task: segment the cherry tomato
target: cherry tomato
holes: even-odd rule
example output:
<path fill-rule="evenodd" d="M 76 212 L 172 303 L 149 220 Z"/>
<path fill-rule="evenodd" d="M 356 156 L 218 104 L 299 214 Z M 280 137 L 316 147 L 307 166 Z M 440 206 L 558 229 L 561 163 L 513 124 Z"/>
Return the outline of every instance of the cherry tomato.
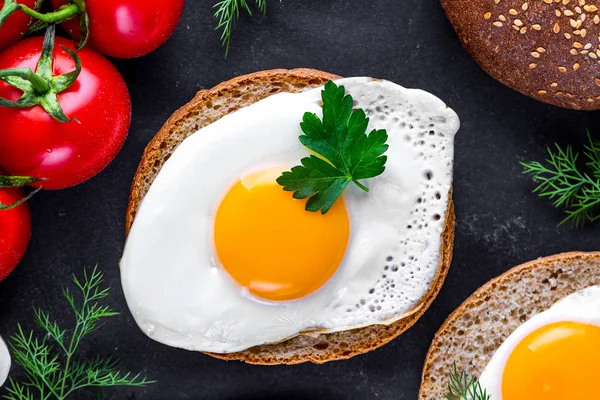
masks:
<path fill-rule="evenodd" d="M 2 25 L 0 28 L 0 50 L 3 50 L 21 39 L 30 22 L 31 18 L 20 10 L 11 15 Z M 19 0 L 18 3 L 27 5 L 28 7 L 33 8 L 36 0 Z M 0 9 L 2 9 L 5 1 L 0 0 Z"/>
<path fill-rule="evenodd" d="M 184 0 L 87 0 L 86 4 L 90 19 L 89 37 L 88 44 L 100 52 L 106 55 L 119 58 L 134 58 L 150 53 L 165 43 L 175 30 L 183 10 Z M 72 37 L 78 40 L 80 38 L 79 17 L 66 22 L 62 25 Z M 52 5 L 56 8 L 67 3 L 67 0 L 51 0 Z"/>
<path fill-rule="evenodd" d="M 100 54 L 86 47 L 78 53 L 84 68 L 73 85 L 58 95 L 58 100 L 67 117 L 74 119 L 67 123 L 54 120 L 42 107 L 18 108 L 0 107 L 0 165 L 13 175 L 47 178 L 42 184 L 44 189 L 60 189 L 76 185 L 98 174 L 115 158 L 125 141 L 131 120 L 131 103 L 129 93 L 124 81 L 114 66 Z M 0 54 L 0 69 L 28 67 L 35 71 L 41 53 L 43 37 L 35 37 L 19 42 Z M 60 45 L 73 49 L 73 41 L 57 37 L 53 55 L 55 76 L 74 70 L 74 62 Z M 0 97 L 15 101 L 21 95 L 21 91 L 0 81 Z"/>
<path fill-rule="evenodd" d="M 29 206 L 26 202 L 9 210 L 0 210 L 0 281 L 4 280 L 15 268 L 21 260 L 26 251 L 31 235 L 31 218 Z M 12 204 L 22 199 L 26 195 L 21 189 L 11 188 L 0 189 L 0 202 L 7 205 Z"/>

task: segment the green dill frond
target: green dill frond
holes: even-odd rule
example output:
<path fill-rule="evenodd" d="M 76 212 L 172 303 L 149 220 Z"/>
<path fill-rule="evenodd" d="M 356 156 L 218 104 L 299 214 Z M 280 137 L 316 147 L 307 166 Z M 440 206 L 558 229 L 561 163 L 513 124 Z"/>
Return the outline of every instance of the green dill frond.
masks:
<path fill-rule="evenodd" d="M 543 163 L 538 162 L 520 163 L 524 168 L 524 173 L 530 175 L 537 184 L 534 193 L 552 200 L 555 207 L 565 209 L 567 216 L 561 223 L 572 222 L 576 227 L 600 219 L 600 142 L 588 134 L 589 143 L 585 147 L 583 154 L 584 160 L 580 160 L 580 154 L 574 152 L 571 146 L 563 148 L 556 144 L 554 149 L 548 147 L 548 159 Z"/>
<path fill-rule="evenodd" d="M 38 336 L 33 332 L 25 333 L 21 325 L 17 325 L 17 333 L 13 335 L 9 343 L 16 363 L 23 368 L 26 382 L 17 382 L 11 379 L 8 384 L 7 395 L 3 397 L 8 400 L 31 400 L 35 399 L 64 400 L 80 389 L 93 387 L 102 388 L 116 386 L 139 387 L 153 382 L 138 374 L 122 372 L 117 368 L 118 359 L 96 357 L 91 360 L 81 360 L 76 357 L 76 352 L 81 342 L 87 335 L 100 327 L 103 319 L 116 315 L 108 306 L 98 303 L 109 295 L 109 289 L 101 287 L 103 280 L 103 275 L 96 266 L 90 274 L 85 270 L 82 281 L 74 276 L 73 281 L 78 290 L 77 295 L 73 295 L 68 289 L 63 289 L 63 295 L 74 313 L 75 327 L 71 332 L 63 329 L 51 318 L 50 314 L 38 308 L 34 308 L 35 323 L 45 334 Z"/>
<path fill-rule="evenodd" d="M 465 371 L 459 373 L 456 364 L 454 364 L 453 369 L 449 376 L 448 391 L 445 397 L 448 400 L 490 400 L 491 396 L 487 394 L 487 391 L 483 388 L 478 380 L 474 377 L 469 376 Z"/>
<path fill-rule="evenodd" d="M 213 6 L 216 10 L 214 16 L 218 21 L 216 29 L 222 31 L 221 35 L 222 45 L 225 50 L 225 56 L 228 56 L 233 31 L 240 15 L 240 11 L 243 10 L 248 13 L 248 15 L 253 16 L 252 10 L 249 4 L 249 0 L 222 0 Z M 267 8 L 267 0 L 255 0 L 255 6 L 260 11 L 263 16 L 266 15 Z"/>

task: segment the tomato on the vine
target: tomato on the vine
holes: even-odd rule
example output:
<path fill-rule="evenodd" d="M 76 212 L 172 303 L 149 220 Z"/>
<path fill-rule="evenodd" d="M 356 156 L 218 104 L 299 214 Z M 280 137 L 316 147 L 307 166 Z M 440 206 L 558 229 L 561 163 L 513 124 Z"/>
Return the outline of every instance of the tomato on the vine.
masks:
<path fill-rule="evenodd" d="M 54 47 L 54 26 L 50 26 L 46 38 L 36 37 L 19 42 L 0 54 L 0 76 L 7 69 L 20 69 L 21 76 L 10 81 L 13 86 L 0 81 L 0 120 L 2 124 L 0 131 L 0 166 L 13 175 L 21 175 L 47 179 L 40 185 L 45 189 L 60 189 L 76 185 L 89 179 L 100 172 L 115 158 L 125 141 L 131 121 L 131 103 L 129 93 L 124 81 L 114 66 L 105 58 L 89 48 L 82 49 L 77 55 L 70 40 L 57 38 L 55 42 L 63 48 Z M 41 57 L 48 61 L 37 64 Z M 12 107 L 6 107 L 7 99 Z M 14 87 L 20 82 L 21 88 Z"/>
<path fill-rule="evenodd" d="M 31 17 L 20 11 L 12 12 L 9 5 L 5 5 L 5 0 L 0 0 L 0 50 L 3 50 L 21 39 L 31 20 Z M 29 7 L 34 7 L 36 0 L 18 0 L 18 4 L 23 4 Z"/>
<path fill-rule="evenodd" d="M 25 253 L 31 236 L 31 217 L 29 207 L 27 203 L 22 203 L 16 207 L 6 210 L 0 209 L 0 281 L 4 280 L 15 268 L 21 260 Z M 10 205 L 18 202 L 26 196 L 21 189 L 15 188 L 0 188 L 0 205 Z"/>
<path fill-rule="evenodd" d="M 165 43 L 175 30 L 183 11 L 184 0 L 86 0 L 85 5 L 89 18 L 89 35 L 88 44 L 100 52 L 106 55 L 119 58 L 134 58 L 150 53 Z M 63 26 L 75 40 L 80 40 L 80 22 L 78 17 L 64 22 Z M 50 0 L 55 9 L 71 2 L 71 0 Z"/>

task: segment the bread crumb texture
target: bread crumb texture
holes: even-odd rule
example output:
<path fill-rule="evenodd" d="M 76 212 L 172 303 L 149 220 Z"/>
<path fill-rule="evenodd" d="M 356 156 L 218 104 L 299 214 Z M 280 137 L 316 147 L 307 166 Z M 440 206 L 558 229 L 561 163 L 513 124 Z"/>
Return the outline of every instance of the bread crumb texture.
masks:
<path fill-rule="evenodd" d="M 600 284 L 600 253 L 566 253 L 539 259 L 514 268 L 483 286 L 464 302 L 445 322 L 437 333 L 430 348 L 425 362 L 419 400 L 439 400 L 445 398 L 448 385 L 448 376 L 455 362 L 459 370 L 464 370 L 474 376 L 479 376 L 495 352 L 515 329 L 535 315 L 546 310 L 559 300 L 575 292 L 587 287 Z"/>
<path fill-rule="evenodd" d="M 126 216 L 126 233 L 131 228 L 136 212 L 141 202 L 161 168 L 182 141 L 202 128 L 239 109 L 250 105 L 271 95 L 282 92 L 299 92 L 324 85 L 327 81 L 339 79 L 339 76 L 311 69 L 282 70 L 263 71 L 239 77 L 223 83 L 211 89 L 200 91 L 193 100 L 174 113 L 148 145 L 145 151 L 133 181 Z M 375 325 L 347 331 L 327 334 L 311 333 L 303 334 L 281 343 L 258 346 L 242 352 L 227 354 L 208 354 L 214 357 L 229 360 L 236 360 L 254 364 L 270 365 L 283 364 L 294 364 L 306 362 L 320 363 L 344 359 L 373 350 L 387 343 L 414 325 L 431 304 L 441 289 L 451 263 L 454 238 L 454 210 L 451 192 L 441 242 L 440 263 L 437 276 L 430 290 L 415 309 L 410 314 L 390 325 Z"/>
<path fill-rule="evenodd" d="M 600 109 L 600 11 L 594 0 L 442 0 L 443 5 L 464 46 L 486 72 L 508 86 L 535 99 L 562 107 L 593 110 Z"/>

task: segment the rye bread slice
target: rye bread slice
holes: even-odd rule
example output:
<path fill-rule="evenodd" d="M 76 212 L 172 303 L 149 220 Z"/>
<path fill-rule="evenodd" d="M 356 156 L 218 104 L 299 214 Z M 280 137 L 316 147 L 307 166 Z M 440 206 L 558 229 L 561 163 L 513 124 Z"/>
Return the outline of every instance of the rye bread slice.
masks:
<path fill-rule="evenodd" d="M 173 114 L 158 133 L 147 146 L 133 181 L 126 216 L 126 233 L 128 233 L 135 217 L 136 211 L 162 166 L 182 141 L 202 128 L 233 112 L 279 92 L 299 92 L 324 85 L 329 80 L 339 79 L 339 76 L 311 69 L 300 69 L 286 70 L 281 69 L 260 72 L 239 77 L 223 83 L 211 89 L 201 91 L 187 104 Z M 257 346 L 242 352 L 227 354 L 208 354 L 215 357 L 227 360 L 237 360 L 255 364 L 271 365 L 282 364 L 295 364 L 305 362 L 322 363 L 335 360 L 346 359 L 382 346 L 408 329 L 416 322 L 431 304 L 439 292 L 445 279 L 451 262 L 454 237 L 454 209 L 450 192 L 450 201 L 447 210 L 441 250 L 440 264 L 436 279 L 427 295 L 406 317 L 390 325 L 375 325 L 348 331 L 325 334 L 314 333 L 304 334 L 280 343 Z"/>
<path fill-rule="evenodd" d="M 557 301 L 584 288 L 600 284 L 600 252 L 591 253 L 571 252 L 539 259 L 518 266 L 487 283 L 478 290 L 453 312 L 438 331 L 428 352 L 424 367 L 419 400 L 435 400 L 444 399 L 447 392 L 448 376 L 455 362 L 459 371 L 464 369 L 468 374 L 479 377 L 494 353 L 516 328 L 535 315 L 550 308 Z"/>

